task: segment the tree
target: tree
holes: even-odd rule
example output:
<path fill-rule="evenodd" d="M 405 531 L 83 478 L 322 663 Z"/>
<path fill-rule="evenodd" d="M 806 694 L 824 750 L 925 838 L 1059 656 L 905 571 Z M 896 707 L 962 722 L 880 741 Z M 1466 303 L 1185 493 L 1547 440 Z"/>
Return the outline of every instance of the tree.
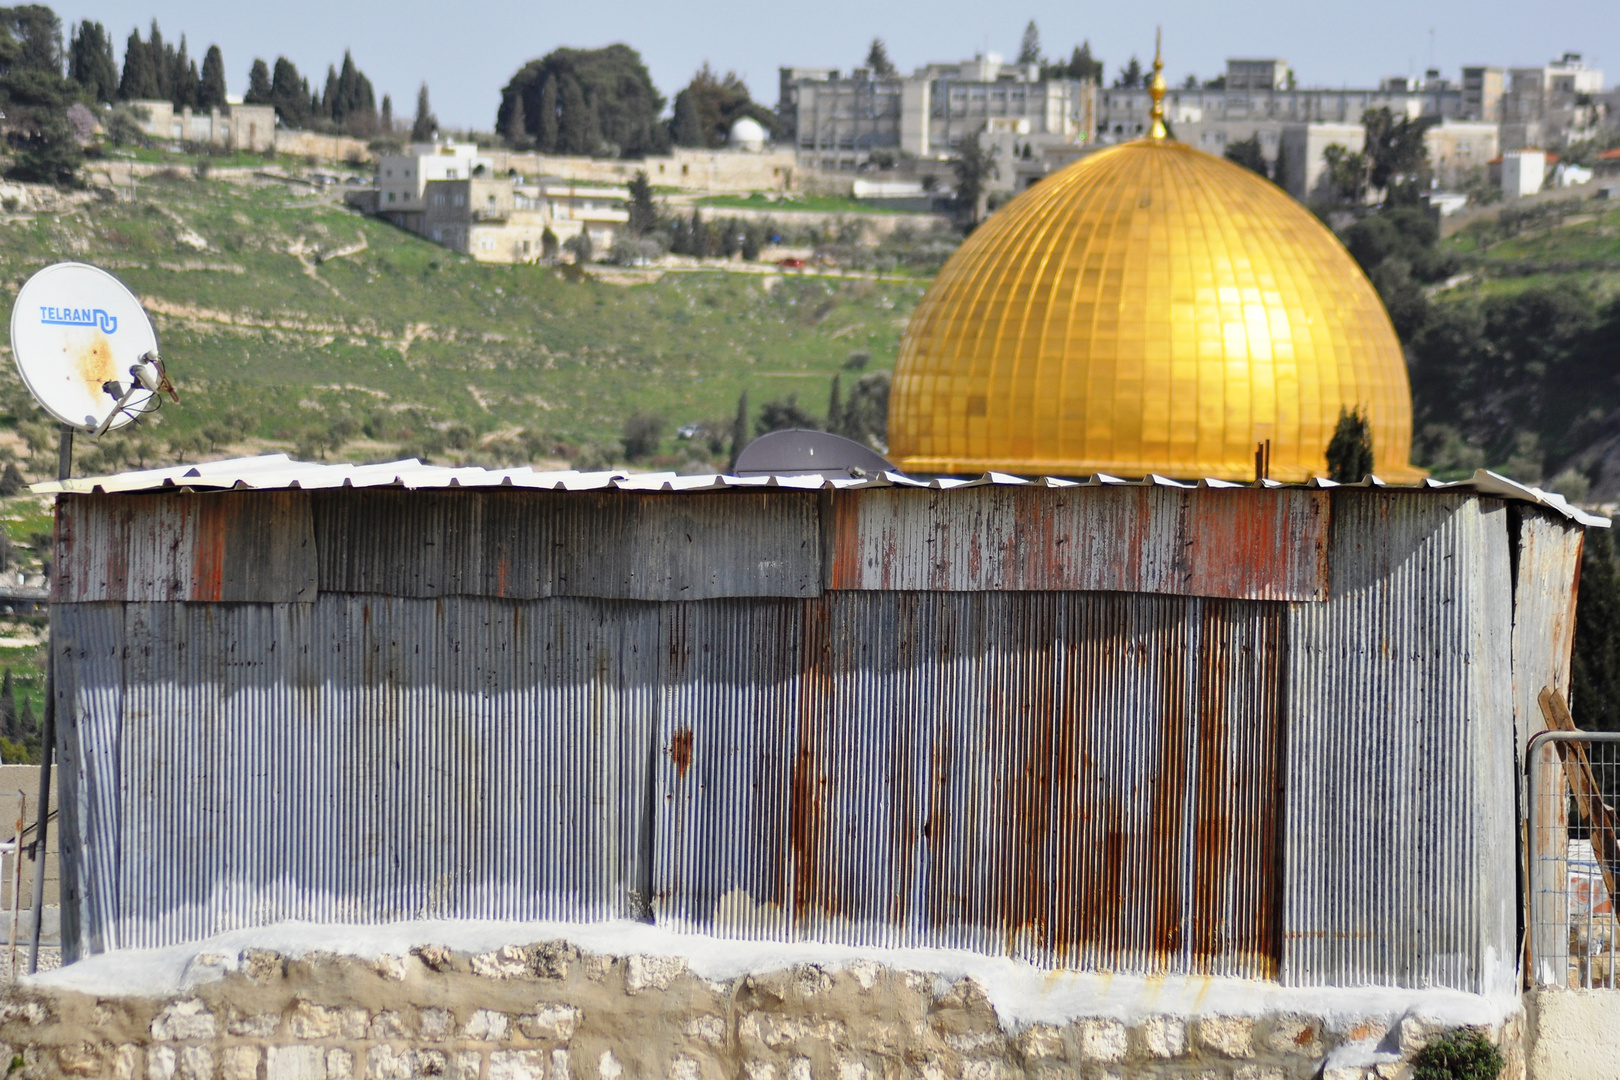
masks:
<path fill-rule="evenodd" d="M 0 8 L 0 42 L 4 44 L 0 60 L 7 69 L 19 68 L 60 78 L 63 68 L 61 23 L 51 8 L 36 4 L 24 4 L 16 7 Z"/>
<path fill-rule="evenodd" d="M 896 69 L 888 55 L 885 42 L 880 38 L 874 38 L 871 42 L 865 64 L 875 79 L 891 79 L 897 76 Z"/>
<path fill-rule="evenodd" d="M 527 145 L 529 137 L 528 122 L 521 95 L 515 99 L 513 108 L 507 118 L 507 126 L 503 133 L 509 145 L 517 149 L 521 149 Z"/>
<path fill-rule="evenodd" d="M 559 133 L 559 98 L 556 78 L 547 77 L 539 97 L 540 107 L 537 130 L 537 143 L 541 152 L 551 154 L 557 152 Z"/>
<path fill-rule="evenodd" d="M 394 128 L 393 106 L 390 95 L 384 94 L 380 108 L 379 127 L 384 134 L 393 134 Z"/>
<path fill-rule="evenodd" d="M 1336 199 L 1347 203 L 1358 204 L 1363 201 L 1367 183 L 1367 159 L 1362 153 L 1350 151 L 1342 145 L 1334 143 L 1324 147 L 1322 154 L 1325 165 L 1324 176 L 1328 181 L 1330 192 Z"/>
<path fill-rule="evenodd" d="M 1263 177 L 1269 177 L 1267 164 L 1262 150 L 1258 131 L 1248 139 L 1231 142 L 1226 147 L 1224 153 L 1225 158 Z"/>
<path fill-rule="evenodd" d="M 136 29 L 132 31 L 126 43 L 123 68 L 117 96 L 123 100 L 152 100 L 161 98 L 160 85 L 155 63 L 147 46 Z"/>
<path fill-rule="evenodd" d="M 1144 84 L 1144 73 L 1142 65 L 1137 57 L 1133 55 L 1127 65 L 1121 69 L 1114 85 L 1118 88 L 1131 89 L 1142 88 Z"/>
<path fill-rule="evenodd" d="M 431 109 L 427 84 L 423 82 L 420 86 L 411 134 L 412 140 L 418 142 L 432 141 L 437 135 L 439 124 Z"/>
<path fill-rule="evenodd" d="M 78 167 L 83 159 L 78 132 L 67 114 L 75 104 L 82 112 L 82 87 L 63 76 L 59 21 L 49 9 L 35 4 L 12 8 L 0 8 L 0 102 L 3 106 L 5 139 L 12 156 L 7 175 L 19 180 L 66 185 L 76 184 Z"/>
<path fill-rule="evenodd" d="M 888 405 L 891 381 L 887 372 L 869 372 L 860 376 L 850 389 L 843 407 L 840 434 L 857 441 L 864 442 L 886 453 Z"/>
<path fill-rule="evenodd" d="M 594 247 L 588 231 L 582 229 L 563 244 L 563 249 L 574 256 L 576 265 L 582 266 L 591 261 L 594 253 Z"/>
<path fill-rule="evenodd" d="M 1078 80 L 1100 85 L 1104 76 L 1104 66 L 1102 62 L 1093 58 L 1088 40 L 1073 49 L 1070 59 L 1066 63 L 1060 62 L 1043 69 L 1043 78 L 1062 78 Z"/>
<path fill-rule="evenodd" d="M 630 196 L 627 228 L 633 236 L 644 236 L 658 225 L 658 213 L 654 200 L 652 186 L 645 170 L 638 170 L 628 185 L 628 192 Z"/>
<path fill-rule="evenodd" d="M 1291 180 L 1288 169 L 1288 156 L 1285 146 L 1279 145 L 1278 152 L 1272 164 L 1271 180 L 1276 186 L 1285 191 L 1289 191 Z"/>
<path fill-rule="evenodd" d="M 1362 120 L 1366 134 L 1364 153 L 1368 164 L 1367 175 L 1372 188 L 1386 191 L 1386 202 L 1391 204 L 1401 201 L 1414 202 L 1427 172 L 1427 152 L 1424 142 L 1424 133 L 1431 124 L 1426 120 L 1402 116 L 1397 120 L 1387 107 L 1365 110 Z"/>
<path fill-rule="evenodd" d="M 282 123 L 289 127 L 302 127 L 311 114 L 309 84 L 291 61 L 281 55 L 275 62 L 272 79 L 269 104 L 273 105 Z"/>
<path fill-rule="evenodd" d="M 544 111 L 540 99 L 548 80 L 555 80 L 558 104 L 553 111 L 561 111 L 568 78 L 577 83 L 591 118 L 586 130 L 595 132 L 590 151 L 631 158 L 664 152 L 669 144 L 668 126 L 660 120 L 665 101 L 655 88 L 639 53 L 621 43 L 590 50 L 561 48 L 528 63 L 516 72 L 503 90 L 495 129 L 504 130 L 516 96 L 523 96 L 525 114 L 543 119 Z M 542 152 L 549 152 L 541 126 L 532 121 Z"/>
<path fill-rule="evenodd" d="M 1342 407 L 1335 430 L 1326 450 L 1329 478 L 1341 483 L 1356 483 L 1374 472 L 1374 453 L 1370 425 L 1358 406 L 1353 412 Z"/>
<path fill-rule="evenodd" d="M 574 77 L 564 77 L 561 84 L 558 129 L 558 153 L 567 155 L 592 156 L 598 151 L 601 138 L 596 115 L 586 98 L 583 88 Z"/>
<path fill-rule="evenodd" d="M 211 45 L 205 55 L 195 106 L 200 109 L 223 108 L 227 106 L 227 85 L 221 49 L 216 45 Z"/>
<path fill-rule="evenodd" d="M 329 67 L 328 86 L 324 111 L 335 124 L 352 134 L 363 136 L 369 135 L 377 128 L 377 115 L 374 91 L 371 82 L 355 65 L 349 50 L 345 50 L 341 71 L 334 76 Z"/>
<path fill-rule="evenodd" d="M 89 97 L 96 102 L 109 103 L 117 99 L 119 78 L 110 37 L 101 23 L 84 20 L 72 34 L 69 49 L 69 78 L 83 88 Z"/>
<path fill-rule="evenodd" d="M 766 402 L 762 407 L 756 423 L 756 435 L 761 436 L 774 431 L 793 429 L 819 429 L 821 425 L 799 405 L 796 393 L 790 393 L 786 397 Z"/>
<path fill-rule="evenodd" d="M 667 421 L 663 415 L 649 412 L 635 412 L 625 421 L 622 441 L 627 461 L 635 461 L 650 456 L 658 450 L 664 437 Z"/>
<path fill-rule="evenodd" d="M 950 162 L 957 178 L 955 196 L 958 215 L 975 224 L 979 220 L 980 206 L 988 181 L 999 176 L 999 170 L 990 153 L 982 144 L 978 135 L 974 133 L 961 141 L 957 156 Z"/>
<path fill-rule="evenodd" d="M 15 687 L 12 670 L 8 667 L 4 671 L 3 679 L 0 679 L 0 735 L 14 742 L 20 741 L 19 720 L 16 702 Z"/>
<path fill-rule="evenodd" d="M 704 147 L 707 143 L 706 138 L 694 95 L 688 90 L 684 89 L 676 95 L 671 131 L 671 138 L 675 145 L 685 147 Z"/>
<path fill-rule="evenodd" d="M 733 71 L 720 78 L 706 62 L 677 96 L 670 136 L 676 145 L 716 148 L 726 145 L 732 125 L 744 115 L 753 118 L 769 131 L 775 129 L 776 117 L 772 111 L 754 102 L 744 81 Z"/>
<path fill-rule="evenodd" d="M 246 104 L 272 104 L 272 82 L 268 66 L 262 58 L 255 58 L 250 69 L 248 87 L 243 99 Z"/>
<path fill-rule="evenodd" d="M 1024 30 L 1021 41 L 1020 48 L 1016 61 L 1019 65 L 1042 64 L 1042 56 L 1039 32 L 1035 20 L 1031 19 Z"/>
<path fill-rule="evenodd" d="M 1578 586 L 1579 592 L 1570 676 L 1570 706 L 1578 725 L 1585 730 L 1620 731 L 1620 570 L 1610 529 L 1586 529 Z"/>
<path fill-rule="evenodd" d="M 200 76 L 195 62 L 190 59 L 185 35 L 183 34 L 177 51 L 165 57 L 169 73 L 167 80 L 168 97 L 177 108 L 194 107 L 196 94 L 200 84 Z"/>
<path fill-rule="evenodd" d="M 728 473 L 735 470 L 738 457 L 748 441 L 748 421 L 749 413 L 748 394 L 745 389 L 739 396 L 736 413 L 732 423 L 730 452 L 727 467 Z"/>
<path fill-rule="evenodd" d="M 826 431 L 843 436 L 844 412 L 841 397 L 840 376 L 835 374 L 832 379 L 829 395 L 829 400 L 826 419 Z"/>

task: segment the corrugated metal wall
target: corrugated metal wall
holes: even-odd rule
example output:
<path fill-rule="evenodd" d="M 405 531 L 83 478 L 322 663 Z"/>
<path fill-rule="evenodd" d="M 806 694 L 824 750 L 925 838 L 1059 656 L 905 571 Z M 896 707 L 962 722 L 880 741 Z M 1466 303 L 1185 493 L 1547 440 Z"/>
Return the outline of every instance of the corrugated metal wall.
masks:
<path fill-rule="evenodd" d="M 1437 985 L 1478 992 L 1510 990 L 1515 964 L 1514 752 L 1511 629 L 1512 577 L 1506 509 L 1496 501 L 1444 494 L 1422 498 L 1369 492 L 1342 492 L 1335 497 L 1329 602 L 1289 607 L 1286 718 L 1287 733 L 1284 982 L 1297 985 Z"/>
<path fill-rule="evenodd" d="M 70 952 L 159 944 L 277 919 L 642 917 L 724 934 L 969 947 L 1060 965 L 1280 977 L 1286 983 L 1500 987 L 1513 971 L 1514 667 L 1555 667 L 1566 644 L 1539 642 L 1530 592 L 1565 595 L 1579 543 L 1548 515 L 1471 496 L 1339 490 L 1268 510 L 1236 502 L 1146 506 L 1129 490 L 1106 541 L 1084 531 L 1106 489 L 1015 490 L 987 488 L 950 492 L 639 494 L 284 492 L 285 531 L 259 494 L 68 499 L 60 526 L 54 632 L 62 718 L 65 927 Z M 1275 563 L 1218 573 L 1219 550 L 1280 530 L 1295 542 Z M 1073 591 L 1111 557 L 1143 592 Z M 917 581 L 891 556 L 943 551 Z M 1293 601 L 1196 596 L 1200 590 L 1299 596 Z M 1166 562 L 1170 538 L 1201 551 Z"/>
<path fill-rule="evenodd" d="M 1109 593 L 841 593 L 788 610 L 731 603 L 684 608 L 669 641 L 673 666 L 665 691 L 655 887 L 660 921 L 725 935 L 1012 952 L 1044 965 L 1272 977 L 1277 964 L 1277 691 L 1283 619 L 1282 605 L 1111 594 Z"/>

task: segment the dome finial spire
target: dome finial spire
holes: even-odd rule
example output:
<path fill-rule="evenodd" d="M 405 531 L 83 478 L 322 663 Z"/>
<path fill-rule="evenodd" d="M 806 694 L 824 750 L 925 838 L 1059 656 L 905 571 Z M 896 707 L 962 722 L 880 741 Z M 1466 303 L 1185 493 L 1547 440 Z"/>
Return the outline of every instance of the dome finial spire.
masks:
<path fill-rule="evenodd" d="M 1152 100 L 1150 138 L 1160 140 L 1168 138 L 1168 131 L 1164 123 L 1164 107 L 1163 102 L 1166 91 L 1166 85 L 1163 75 L 1162 46 L 1162 28 L 1156 28 L 1156 44 L 1152 78 L 1149 87 Z"/>

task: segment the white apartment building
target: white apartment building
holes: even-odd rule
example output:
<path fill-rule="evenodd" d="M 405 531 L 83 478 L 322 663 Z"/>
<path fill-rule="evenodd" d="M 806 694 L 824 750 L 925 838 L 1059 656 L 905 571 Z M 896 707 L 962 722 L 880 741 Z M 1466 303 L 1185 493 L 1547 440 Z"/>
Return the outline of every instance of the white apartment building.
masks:
<path fill-rule="evenodd" d="M 963 62 L 927 64 L 907 76 L 880 79 L 861 67 L 844 76 L 832 68 L 781 68 L 778 113 L 785 123 L 784 139 L 797 149 L 799 166 L 826 171 L 858 171 L 878 153 L 941 161 L 953 155 L 966 137 L 988 132 L 1014 154 L 1055 144 L 1085 143 L 1095 124 L 1094 88 L 1076 79 L 1042 79 L 1037 65 L 1010 65 L 991 52 Z M 1003 169 L 1004 183 L 1010 187 L 1011 169 Z"/>
<path fill-rule="evenodd" d="M 424 186 L 419 224 L 412 229 L 428 239 L 483 262 L 518 263 L 534 261 L 544 255 L 547 229 L 560 245 L 583 233 L 589 235 L 594 252 L 607 252 L 628 220 L 628 189 L 604 185 L 584 185 L 551 176 L 530 181 L 504 176 L 430 180 Z"/>
<path fill-rule="evenodd" d="M 406 219 L 413 215 L 420 215 L 426 208 L 424 197 L 427 184 L 434 181 L 463 180 L 493 174 L 492 159 L 472 143 L 412 143 L 403 154 L 382 156 L 377 166 L 378 213 L 413 231 L 420 231 L 418 224 Z"/>

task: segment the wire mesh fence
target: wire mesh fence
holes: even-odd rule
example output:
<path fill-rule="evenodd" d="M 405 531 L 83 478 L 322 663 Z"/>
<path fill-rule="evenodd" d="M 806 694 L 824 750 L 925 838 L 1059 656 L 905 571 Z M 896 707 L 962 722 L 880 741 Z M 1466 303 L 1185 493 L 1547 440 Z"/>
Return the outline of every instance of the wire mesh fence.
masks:
<path fill-rule="evenodd" d="M 1532 739 L 1527 760 L 1530 805 L 1529 870 L 1532 978 L 1537 985 L 1552 987 L 1620 989 L 1620 924 L 1616 923 L 1615 898 L 1620 871 L 1620 733 L 1590 733 L 1565 729 L 1544 732 Z M 1567 721 L 1568 712 L 1559 699 L 1548 718 Z"/>

